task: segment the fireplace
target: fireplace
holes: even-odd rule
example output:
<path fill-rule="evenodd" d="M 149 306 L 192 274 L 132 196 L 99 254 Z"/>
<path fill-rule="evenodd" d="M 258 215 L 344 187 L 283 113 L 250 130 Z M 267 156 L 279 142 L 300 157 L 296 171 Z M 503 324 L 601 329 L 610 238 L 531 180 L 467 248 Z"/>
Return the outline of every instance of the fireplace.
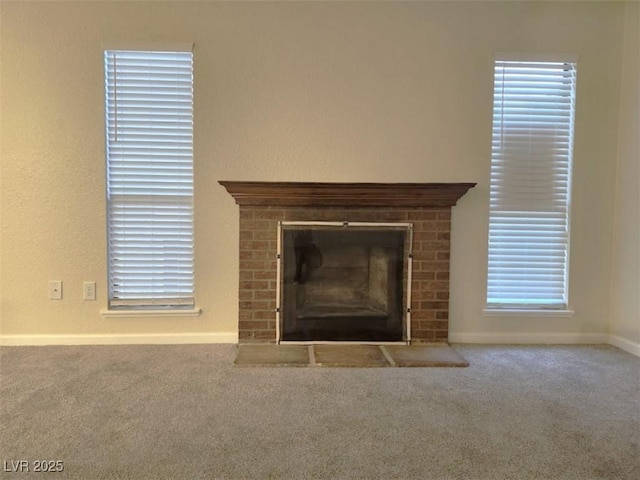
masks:
<path fill-rule="evenodd" d="M 220 182 L 239 204 L 239 312 L 238 327 L 240 343 L 319 342 L 371 342 L 446 343 L 448 339 L 451 211 L 459 198 L 476 184 L 470 183 L 422 184 L 303 183 L 295 182 L 225 182 Z"/>
<path fill-rule="evenodd" d="M 406 307 L 409 303 L 411 269 L 411 223 L 398 223 L 280 222 L 278 226 L 280 243 L 277 255 L 278 262 L 277 329 L 276 340 L 284 342 L 352 341 L 361 342 L 408 342 L 410 330 L 408 326 L 409 313 Z"/>

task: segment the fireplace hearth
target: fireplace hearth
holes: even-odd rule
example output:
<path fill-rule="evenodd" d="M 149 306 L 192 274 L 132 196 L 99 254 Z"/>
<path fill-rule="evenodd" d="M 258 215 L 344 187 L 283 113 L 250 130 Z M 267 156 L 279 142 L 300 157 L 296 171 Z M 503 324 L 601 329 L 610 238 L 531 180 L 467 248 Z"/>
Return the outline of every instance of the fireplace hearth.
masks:
<path fill-rule="evenodd" d="M 446 343 L 448 339 L 451 208 L 475 183 L 377 184 L 357 183 L 242 182 L 220 181 L 239 205 L 239 343 L 322 342 L 363 342 Z M 408 246 L 407 231 L 411 231 L 412 243 Z M 396 224 L 387 230 L 379 225 Z"/>

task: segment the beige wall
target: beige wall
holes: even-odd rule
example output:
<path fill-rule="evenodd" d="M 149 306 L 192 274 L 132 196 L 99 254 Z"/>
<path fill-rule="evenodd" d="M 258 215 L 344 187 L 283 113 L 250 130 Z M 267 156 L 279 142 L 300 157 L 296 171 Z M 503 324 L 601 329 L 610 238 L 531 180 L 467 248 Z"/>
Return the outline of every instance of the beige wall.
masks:
<path fill-rule="evenodd" d="M 636 2 L 628 2 L 625 14 L 622 83 L 620 102 L 618 161 L 616 192 L 612 291 L 612 306 L 610 328 L 611 333 L 627 341 L 640 343 L 640 152 L 639 144 L 640 132 L 640 25 L 640 4 Z"/>
<path fill-rule="evenodd" d="M 5 2 L 1 4 L 2 63 L 0 96 L 2 167 L 1 334 L 102 335 L 199 333 L 236 334 L 238 209 L 217 180 L 445 182 L 479 182 L 453 211 L 451 330 L 453 338 L 465 339 L 524 333 L 534 340 L 543 335 L 597 335 L 606 333 L 611 306 L 612 248 L 624 4 L 615 2 L 446 2 L 259 3 Z M 195 42 L 196 297 L 203 314 L 196 318 L 104 319 L 98 311 L 106 306 L 103 83 L 102 48 L 105 43 L 118 41 Z M 578 95 L 573 196 L 570 292 L 574 318 L 483 318 L 485 292 L 493 59 L 494 51 L 579 53 Z M 64 300 L 48 301 L 47 286 L 50 279 L 64 280 Z M 98 302 L 81 301 L 82 281 L 98 281 Z"/>

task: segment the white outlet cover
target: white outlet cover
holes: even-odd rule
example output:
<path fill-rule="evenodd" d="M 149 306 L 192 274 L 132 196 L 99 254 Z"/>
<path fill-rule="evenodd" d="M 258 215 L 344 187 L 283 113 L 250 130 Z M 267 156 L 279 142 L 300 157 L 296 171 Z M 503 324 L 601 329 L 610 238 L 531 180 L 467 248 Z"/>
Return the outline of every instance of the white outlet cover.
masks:
<path fill-rule="evenodd" d="M 83 299 L 86 300 L 96 300 L 96 283 L 94 282 L 84 282 L 83 285 Z"/>
<path fill-rule="evenodd" d="M 62 298 L 62 281 L 50 281 L 49 284 L 49 298 L 55 300 L 61 300 Z"/>

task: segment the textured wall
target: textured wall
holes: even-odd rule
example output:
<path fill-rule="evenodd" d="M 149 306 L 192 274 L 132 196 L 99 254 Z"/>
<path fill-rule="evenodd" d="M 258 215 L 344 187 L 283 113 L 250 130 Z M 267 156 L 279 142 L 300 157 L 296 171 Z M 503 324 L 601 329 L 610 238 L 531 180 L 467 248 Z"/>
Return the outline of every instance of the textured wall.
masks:
<path fill-rule="evenodd" d="M 616 193 L 612 298 L 611 332 L 629 341 L 640 343 L 640 147 L 640 72 L 640 4 L 636 2 L 628 2 L 625 16 L 622 85 L 620 101 L 620 128 Z"/>
<path fill-rule="evenodd" d="M 1 2 L 2 63 L 0 100 L 2 164 L 1 334 L 121 335 L 125 334 L 236 333 L 238 313 L 238 208 L 217 180 L 433 182 L 479 182 L 453 209 L 452 229 L 450 330 L 459 334 L 508 332 L 605 333 L 610 310 L 612 227 L 624 5 L 616 2 L 386 2 L 276 2 L 272 3 L 216 2 Z M 106 304 L 103 83 L 102 49 L 106 42 L 195 42 L 196 297 L 203 314 L 196 318 L 104 319 L 99 312 Z M 573 52 L 580 55 L 575 154 L 570 296 L 576 315 L 571 319 L 517 319 L 481 317 L 485 290 L 493 60 L 495 51 Z M 46 295 L 50 279 L 64 280 L 64 300 L 51 302 Z M 97 302 L 81 301 L 81 284 L 89 279 L 97 282 Z"/>

